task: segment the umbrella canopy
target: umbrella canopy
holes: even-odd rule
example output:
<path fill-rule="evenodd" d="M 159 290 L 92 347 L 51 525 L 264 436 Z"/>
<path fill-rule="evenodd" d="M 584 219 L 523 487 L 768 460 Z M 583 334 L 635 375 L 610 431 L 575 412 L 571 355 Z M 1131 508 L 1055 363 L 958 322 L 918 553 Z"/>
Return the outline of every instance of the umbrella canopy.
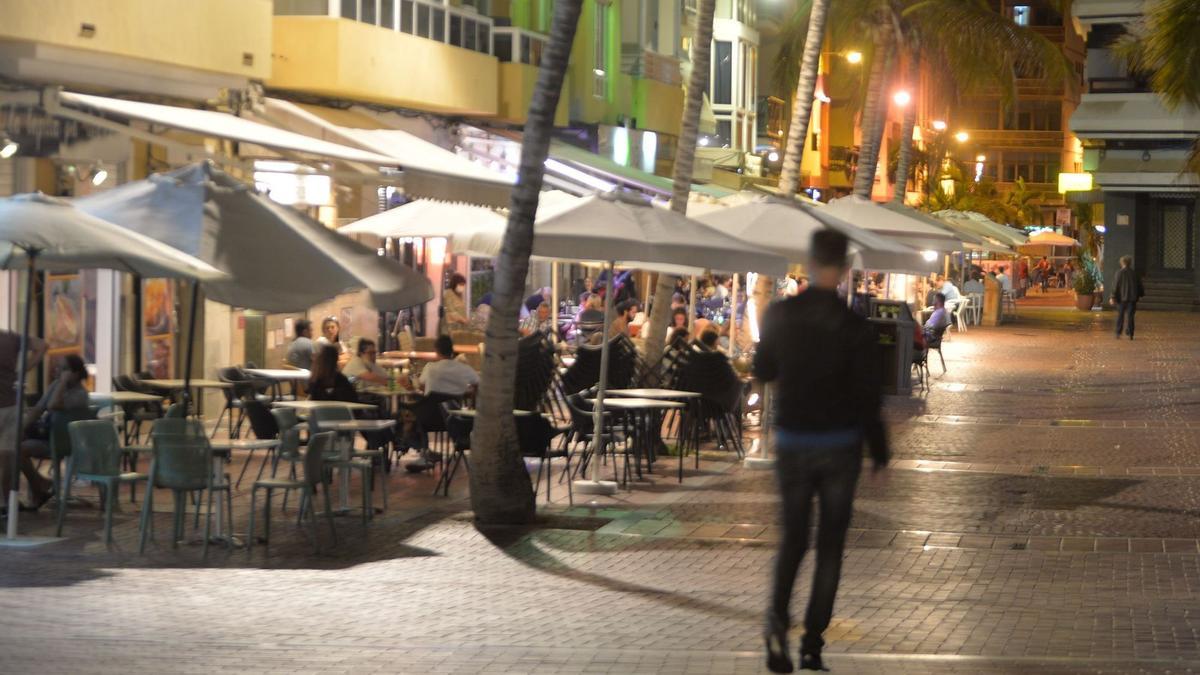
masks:
<path fill-rule="evenodd" d="M 858 196 L 850 196 L 831 201 L 826 208 L 828 213 L 862 228 L 874 231 L 919 250 L 930 250 L 940 252 L 950 252 L 962 250 L 964 244 L 963 235 L 956 235 L 950 232 L 943 223 L 910 207 L 893 204 L 878 204 Z M 982 243 L 977 238 L 967 237 L 971 243 Z"/>
<path fill-rule="evenodd" d="M 822 229 L 834 229 L 846 235 L 851 242 L 849 251 L 857 266 L 880 271 L 919 273 L 929 267 L 916 250 L 825 213 L 823 209 L 798 202 L 789 203 L 760 196 L 759 200 L 705 214 L 697 220 L 755 245 L 782 255 L 795 264 L 807 262 L 813 232 Z"/>
<path fill-rule="evenodd" d="M 977 235 L 989 238 L 1002 245 L 1010 247 L 1024 245 L 1028 240 L 1028 236 L 1022 232 L 994 221 L 980 213 L 972 211 L 942 210 L 931 214 L 935 217 L 950 224 L 959 226 Z"/>
<path fill-rule="evenodd" d="M 210 299 L 230 305 L 271 312 L 299 312 L 342 293 L 364 288 L 371 292 L 373 302 L 379 309 L 398 309 L 418 305 L 433 297 L 432 286 L 423 275 L 325 227 L 319 222 L 291 208 L 276 203 L 206 161 L 119 187 L 76 201 L 80 209 L 158 240 L 207 262 L 230 276 L 229 280 L 204 282 L 204 291 Z"/>
<path fill-rule="evenodd" d="M 533 255 L 553 259 L 614 261 L 619 265 L 655 269 L 658 264 L 722 270 L 750 270 L 774 275 L 786 273 L 787 262 L 784 257 L 717 230 L 703 223 L 664 209 L 654 208 L 642 200 L 616 195 L 599 195 L 581 199 L 573 206 L 535 223 Z M 503 229 L 476 232 L 455 243 L 483 255 L 498 255 L 503 237 Z"/>
<path fill-rule="evenodd" d="M 368 234 L 382 238 L 429 237 L 449 237 L 479 230 L 503 230 L 507 222 L 506 215 L 495 210 L 463 203 L 424 199 L 420 199 L 360 220 L 340 228 L 339 232 L 346 235 Z M 578 202 L 579 198 L 557 190 L 540 193 L 537 217 L 546 217 Z"/>
<path fill-rule="evenodd" d="M 1051 246 L 1080 247 L 1081 245 L 1077 240 L 1051 231 L 1043 231 L 1029 237 L 1027 246 Z"/>
<path fill-rule="evenodd" d="M 110 269 L 153 277 L 178 277 L 211 281 L 228 279 L 224 273 L 205 262 L 139 233 L 130 231 L 84 212 L 68 201 L 39 194 L 24 194 L 0 200 L 0 269 L 21 269 L 27 265 L 29 250 L 36 252 L 36 263 L 39 269 L 53 271 L 98 268 Z"/>

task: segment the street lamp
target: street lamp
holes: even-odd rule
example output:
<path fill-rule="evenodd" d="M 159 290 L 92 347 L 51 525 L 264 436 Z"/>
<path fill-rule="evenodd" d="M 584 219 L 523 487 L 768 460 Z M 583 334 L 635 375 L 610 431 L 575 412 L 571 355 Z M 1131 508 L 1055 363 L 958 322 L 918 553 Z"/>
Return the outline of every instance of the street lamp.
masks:
<path fill-rule="evenodd" d="M 893 96 L 893 101 L 897 106 L 906 107 L 911 101 L 911 96 L 909 92 L 905 90 L 897 91 Z"/>
<path fill-rule="evenodd" d="M 19 144 L 7 136 L 2 139 L 0 143 L 0 159 L 8 159 L 15 155 L 19 149 Z"/>
<path fill-rule="evenodd" d="M 934 120 L 932 123 L 932 128 L 936 131 L 940 132 L 944 132 L 947 128 L 947 123 L 942 120 Z"/>
<path fill-rule="evenodd" d="M 847 62 L 854 65 L 860 64 L 863 60 L 863 55 L 861 51 L 853 50 L 846 53 L 845 57 Z"/>
<path fill-rule="evenodd" d="M 955 134 L 955 139 L 960 143 L 966 143 L 970 137 L 968 133 L 964 131 L 960 131 Z"/>

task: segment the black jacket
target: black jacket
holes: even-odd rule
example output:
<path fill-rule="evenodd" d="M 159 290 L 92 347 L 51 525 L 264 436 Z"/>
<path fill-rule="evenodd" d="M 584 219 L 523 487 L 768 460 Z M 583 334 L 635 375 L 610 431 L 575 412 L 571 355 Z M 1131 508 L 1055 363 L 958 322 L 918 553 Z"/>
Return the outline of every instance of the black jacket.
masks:
<path fill-rule="evenodd" d="M 1145 294 L 1142 282 L 1132 268 L 1123 268 L 1117 272 L 1114 279 L 1111 297 L 1113 301 L 1118 303 L 1129 302 L 1138 302 Z"/>
<path fill-rule="evenodd" d="M 881 365 L 876 331 L 865 319 L 854 314 L 833 291 L 811 288 L 797 296 L 772 304 L 765 315 L 761 337 L 754 359 L 754 373 L 760 380 L 776 383 L 775 424 L 781 428 L 802 433 L 856 429 L 862 432 L 874 459 L 885 463 L 890 455 L 886 432 L 881 419 Z"/>

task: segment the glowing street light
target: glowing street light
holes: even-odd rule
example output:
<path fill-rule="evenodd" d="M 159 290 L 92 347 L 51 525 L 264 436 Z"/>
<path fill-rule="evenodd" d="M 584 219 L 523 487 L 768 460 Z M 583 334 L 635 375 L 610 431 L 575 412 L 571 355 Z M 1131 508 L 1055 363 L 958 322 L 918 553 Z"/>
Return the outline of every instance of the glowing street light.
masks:
<path fill-rule="evenodd" d="M 906 107 L 911 101 L 911 96 L 909 92 L 904 90 L 896 92 L 893 96 L 893 102 L 900 107 Z"/>
<path fill-rule="evenodd" d="M 985 162 L 988 160 L 987 159 L 986 155 L 981 154 L 976 156 L 976 161 L 979 162 Z"/>
<path fill-rule="evenodd" d="M 845 57 L 848 63 L 857 65 L 863 61 L 863 54 L 859 51 L 855 50 L 846 53 Z"/>
<path fill-rule="evenodd" d="M 0 159 L 8 159 L 15 155 L 19 149 L 19 144 L 9 138 L 5 137 L 0 144 Z"/>
<path fill-rule="evenodd" d="M 964 143 L 968 141 L 970 137 L 968 133 L 964 131 L 960 131 L 955 134 L 955 139 L 960 143 Z"/>
<path fill-rule="evenodd" d="M 942 120 L 936 120 L 932 122 L 932 126 L 934 130 L 941 132 L 945 131 L 947 128 L 947 123 Z"/>

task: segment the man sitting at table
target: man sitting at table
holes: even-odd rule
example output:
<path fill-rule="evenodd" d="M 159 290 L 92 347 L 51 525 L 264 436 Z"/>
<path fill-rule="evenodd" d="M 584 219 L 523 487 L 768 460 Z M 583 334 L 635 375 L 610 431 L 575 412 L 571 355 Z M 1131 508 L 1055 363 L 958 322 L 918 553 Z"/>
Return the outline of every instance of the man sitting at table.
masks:
<path fill-rule="evenodd" d="M 944 294 L 940 292 L 934 295 L 934 309 L 929 318 L 924 325 L 924 330 L 927 340 L 936 333 L 938 329 L 943 329 L 947 327 L 951 324 L 951 316 L 946 307 L 946 299 Z"/>
<path fill-rule="evenodd" d="M 551 318 L 551 310 L 550 305 L 546 302 L 541 302 L 535 307 L 535 312 L 531 314 L 522 321 L 519 328 L 519 332 L 523 337 L 531 335 L 534 333 L 543 333 L 549 336 L 553 336 L 555 332 Z"/>
<path fill-rule="evenodd" d="M 631 337 L 631 324 L 636 317 L 638 310 L 638 304 L 636 300 L 629 299 L 621 302 L 616 308 L 616 314 L 610 326 L 609 335 L 610 338 L 614 337 L 619 334 Z"/>
<path fill-rule="evenodd" d="M 439 336 L 435 344 L 437 358 L 422 369 L 417 379 L 426 396 L 436 393 L 456 397 L 462 396 L 479 383 L 479 374 L 467 364 L 455 359 L 453 343 L 449 336 Z"/>
<path fill-rule="evenodd" d="M 376 363 L 377 355 L 377 347 L 375 342 L 368 338 L 360 338 L 357 347 L 355 354 L 342 371 L 344 375 L 356 383 L 360 382 L 368 384 L 386 386 L 389 382 L 389 377 L 386 371 Z"/>
<path fill-rule="evenodd" d="M 295 338 L 288 348 L 285 359 L 287 364 L 299 369 L 311 370 L 314 353 L 312 338 L 312 322 L 306 319 L 300 319 L 295 322 Z"/>

